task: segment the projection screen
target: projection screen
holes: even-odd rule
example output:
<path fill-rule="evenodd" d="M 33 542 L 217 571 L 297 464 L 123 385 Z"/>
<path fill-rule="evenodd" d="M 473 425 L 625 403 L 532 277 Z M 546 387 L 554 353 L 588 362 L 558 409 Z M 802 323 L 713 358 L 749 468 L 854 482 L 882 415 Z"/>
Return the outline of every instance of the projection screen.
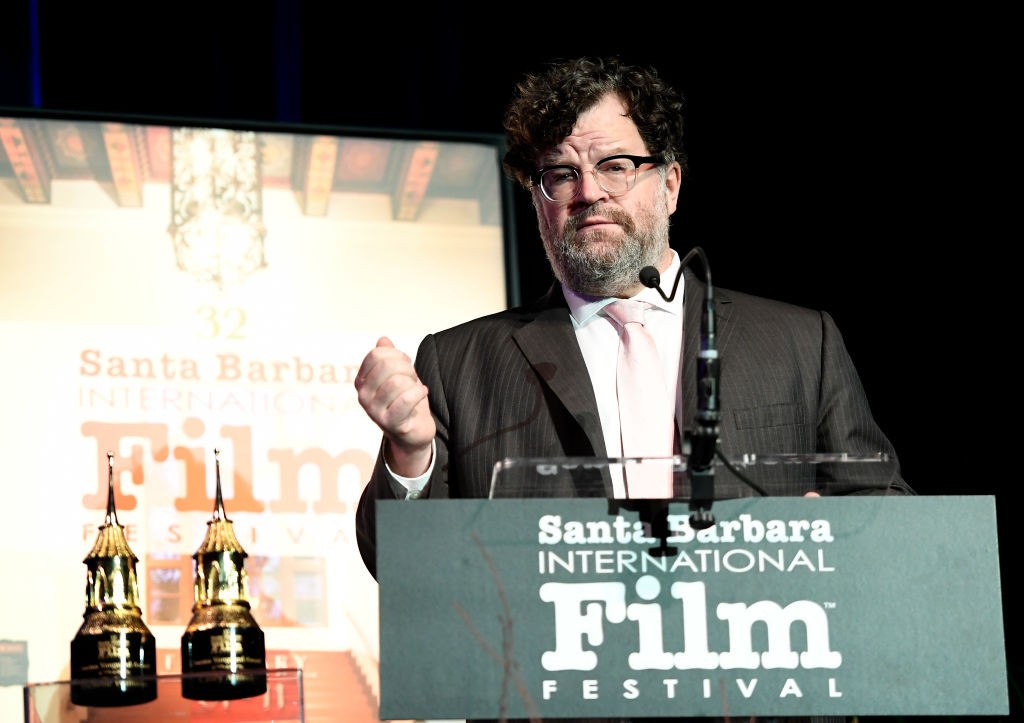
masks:
<path fill-rule="evenodd" d="M 423 335 L 505 307 L 516 297 L 508 181 L 501 175 L 499 137 L 433 136 L 359 130 L 240 126 L 146 119 L 0 113 L 0 436 L 4 452 L 0 540 L 7 590 L 0 620 L 1 719 L 21 719 L 21 684 L 68 679 L 70 642 L 83 620 L 86 566 L 82 565 L 105 518 L 108 450 L 114 454 L 116 512 L 139 563 L 144 618 L 157 640 L 159 674 L 180 672 L 179 644 L 193 604 L 192 556 L 203 539 L 214 505 L 214 449 L 219 450 L 225 508 L 245 552 L 253 615 L 265 632 L 269 668 L 303 668 L 307 721 L 377 721 L 377 587 L 357 556 L 353 522 L 355 505 L 380 443 L 380 433 L 358 406 L 351 381 L 364 355 L 384 334 L 412 356 Z"/>

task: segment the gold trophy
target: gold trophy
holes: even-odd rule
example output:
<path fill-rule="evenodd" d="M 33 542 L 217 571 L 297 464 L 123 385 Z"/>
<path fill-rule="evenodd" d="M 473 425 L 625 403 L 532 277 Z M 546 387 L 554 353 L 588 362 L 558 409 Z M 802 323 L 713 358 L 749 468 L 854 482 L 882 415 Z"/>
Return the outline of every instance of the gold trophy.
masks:
<path fill-rule="evenodd" d="M 182 694 L 185 698 L 197 700 L 225 700 L 243 698 L 262 694 L 267 690 L 264 635 L 251 613 L 247 595 L 247 579 L 243 561 L 247 555 L 236 538 L 232 521 L 226 517 L 223 503 L 219 459 L 219 450 L 215 450 L 216 478 L 216 498 L 213 512 L 204 540 L 194 555 L 194 598 L 193 615 L 181 639 Z"/>
<path fill-rule="evenodd" d="M 91 551 L 83 561 L 87 565 L 86 604 L 83 623 L 71 643 L 71 702 L 85 706 L 126 706 L 152 701 L 157 697 L 155 638 L 142 619 L 136 564 L 138 560 L 128 545 L 123 526 L 117 521 L 113 481 L 113 454 L 108 452 L 108 494 L 106 515 Z"/>

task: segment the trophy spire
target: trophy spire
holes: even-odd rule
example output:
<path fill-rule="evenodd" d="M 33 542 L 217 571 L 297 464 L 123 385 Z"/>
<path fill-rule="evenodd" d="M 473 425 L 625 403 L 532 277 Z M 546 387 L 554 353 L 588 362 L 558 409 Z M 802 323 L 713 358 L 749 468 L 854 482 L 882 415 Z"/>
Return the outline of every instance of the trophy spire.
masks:
<path fill-rule="evenodd" d="M 143 620 L 137 570 L 138 559 L 130 549 L 123 527 L 117 519 L 113 481 L 114 455 L 108 451 L 108 493 L 106 513 L 93 547 L 83 561 L 87 568 L 84 621 L 71 643 L 71 701 L 79 705 L 104 706 L 132 705 L 156 699 L 157 693 L 155 673 L 156 649 L 155 639 Z"/>
<path fill-rule="evenodd" d="M 193 615 L 181 639 L 182 673 L 182 693 L 186 698 L 204 700 L 224 700 L 258 695 L 266 692 L 266 675 L 264 634 L 251 614 L 244 563 L 247 554 L 236 537 L 232 522 L 225 514 L 219 460 L 219 449 L 215 449 L 216 488 L 214 509 L 204 539 L 194 555 L 194 598 Z M 192 673 L 206 673 L 210 675 L 188 675 Z"/>

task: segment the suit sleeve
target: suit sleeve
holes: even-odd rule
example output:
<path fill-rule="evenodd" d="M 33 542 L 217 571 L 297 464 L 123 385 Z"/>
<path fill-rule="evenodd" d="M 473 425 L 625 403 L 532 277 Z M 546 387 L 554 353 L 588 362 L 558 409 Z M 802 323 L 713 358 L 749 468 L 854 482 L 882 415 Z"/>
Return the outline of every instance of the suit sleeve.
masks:
<path fill-rule="evenodd" d="M 877 480 L 859 486 L 855 474 L 848 479 L 826 486 L 824 491 L 831 494 L 914 494 L 913 490 L 902 478 L 896 453 L 891 443 L 875 421 L 861 380 L 836 324 L 828 313 L 821 312 L 822 335 L 821 378 L 817 425 L 817 449 L 821 452 L 841 451 L 856 454 L 870 454 L 881 451 L 893 461 L 887 487 L 877 488 Z"/>
<path fill-rule="evenodd" d="M 416 355 L 416 371 L 422 382 L 428 386 L 431 411 L 438 427 L 435 437 L 435 458 L 433 464 L 433 472 L 421 498 L 447 498 L 447 469 L 448 465 L 447 428 L 444 422 L 448 417 L 445 406 L 443 389 L 438 372 L 437 353 L 433 336 L 429 335 L 421 342 Z M 398 500 L 393 487 L 393 479 L 384 462 L 382 441 L 370 478 L 362 492 L 356 510 L 356 533 L 357 545 L 364 564 L 373 577 L 377 578 L 376 509 L 378 500 Z M 411 499 L 408 504 L 417 504 Z"/>

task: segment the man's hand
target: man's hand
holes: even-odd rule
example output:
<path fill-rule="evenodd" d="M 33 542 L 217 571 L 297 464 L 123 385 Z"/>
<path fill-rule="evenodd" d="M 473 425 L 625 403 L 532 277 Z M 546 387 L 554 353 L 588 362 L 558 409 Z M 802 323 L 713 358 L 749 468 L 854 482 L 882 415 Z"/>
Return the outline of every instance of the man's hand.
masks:
<path fill-rule="evenodd" d="M 427 471 L 431 460 L 431 445 L 437 429 L 429 408 L 427 387 L 418 379 L 411 357 L 396 348 L 389 338 L 381 337 L 374 348 L 365 357 L 354 380 L 358 401 L 372 421 L 382 430 L 386 439 L 386 458 L 393 472 L 404 477 L 416 477 Z"/>

